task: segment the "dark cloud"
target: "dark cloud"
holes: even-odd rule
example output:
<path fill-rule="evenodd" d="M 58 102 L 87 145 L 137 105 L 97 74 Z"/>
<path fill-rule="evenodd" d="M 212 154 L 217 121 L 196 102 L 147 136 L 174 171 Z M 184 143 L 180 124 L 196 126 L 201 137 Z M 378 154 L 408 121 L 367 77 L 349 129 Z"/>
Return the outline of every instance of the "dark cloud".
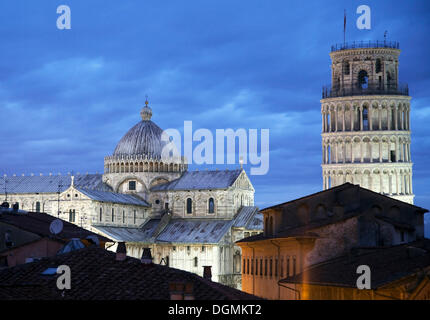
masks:
<path fill-rule="evenodd" d="M 270 170 L 267 175 L 251 177 L 256 189 L 256 203 L 262 207 L 296 198 L 321 189 L 321 124 L 320 109 L 321 87 L 330 81 L 330 45 L 343 40 L 343 11 L 347 10 L 347 40 L 382 39 L 386 29 L 389 38 L 400 42 L 402 50 L 400 58 L 400 79 L 408 83 L 412 96 L 412 156 L 414 163 L 414 189 L 417 204 L 430 209 L 430 170 L 428 165 L 430 156 L 430 135 L 427 129 L 430 120 L 429 75 L 430 45 L 427 40 L 430 26 L 428 1 L 380 1 L 370 4 L 372 11 L 372 31 L 360 31 L 355 27 L 356 9 L 362 3 L 358 1 L 205 1 L 130 1 L 118 3 L 113 1 L 66 1 L 72 11 L 72 30 L 60 31 L 55 28 L 57 1 L 9 1 L 0 3 L 0 36 L 2 43 L 0 54 L 0 147 L 2 151 L 0 171 L 11 173 L 87 171 L 103 171 L 103 157 L 112 152 L 122 135 L 140 119 L 139 112 L 147 93 L 154 112 L 153 120 L 163 128 L 182 128 L 184 120 L 192 120 L 194 128 L 246 128 L 270 128 Z"/>

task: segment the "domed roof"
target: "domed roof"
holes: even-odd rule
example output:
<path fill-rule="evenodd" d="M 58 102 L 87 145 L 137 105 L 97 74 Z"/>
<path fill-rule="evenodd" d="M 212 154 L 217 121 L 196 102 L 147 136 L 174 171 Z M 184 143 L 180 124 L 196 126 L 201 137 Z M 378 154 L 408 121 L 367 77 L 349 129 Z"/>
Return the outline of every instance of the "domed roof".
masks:
<path fill-rule="evenodd" d="M 163 148 L 168 143 L 161 140 L 163 130 L 150 120 L 152 115 L 152 110 L 148 106 L 148 102 L 146 101 L 146 105 L 141 111 L 142 120 L 133 127 L 124 135 L 115 148 L 113 155 L 117 156 L 120 155 L 145 155 L 151 158 L 160 158 Z"/>

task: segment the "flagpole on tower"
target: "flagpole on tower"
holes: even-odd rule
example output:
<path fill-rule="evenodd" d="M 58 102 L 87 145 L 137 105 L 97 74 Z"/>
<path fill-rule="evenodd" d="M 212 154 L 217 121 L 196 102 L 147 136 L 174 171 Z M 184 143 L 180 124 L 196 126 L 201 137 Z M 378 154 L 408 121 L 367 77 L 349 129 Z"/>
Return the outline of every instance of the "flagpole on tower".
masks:
<path fill-rule="evenodd" d="M 346 9 L 344 9 L 344 47 L 346 44 Z"/>

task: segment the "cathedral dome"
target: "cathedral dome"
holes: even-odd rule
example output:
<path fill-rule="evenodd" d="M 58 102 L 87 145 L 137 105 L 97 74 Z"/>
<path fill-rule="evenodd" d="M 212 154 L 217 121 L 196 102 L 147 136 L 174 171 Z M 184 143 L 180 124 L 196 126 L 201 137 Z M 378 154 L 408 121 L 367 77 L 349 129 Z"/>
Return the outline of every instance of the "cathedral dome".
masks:
<path fill-rule="evenodd" d="M 150 158 L 161 158 L 161 155 L 163 148 L 166 144 L 161 138 L 163 130 L 150 120 L 152 115 L 152 111 L 150 107 L 148 107 L 148 102 L 146 101 L 145 106 L 140 113 L 142 120 L 129 130 L 120 140 L 115 149 L 113 154 L 114 156 L 127 155 L 144 155 Z"/>

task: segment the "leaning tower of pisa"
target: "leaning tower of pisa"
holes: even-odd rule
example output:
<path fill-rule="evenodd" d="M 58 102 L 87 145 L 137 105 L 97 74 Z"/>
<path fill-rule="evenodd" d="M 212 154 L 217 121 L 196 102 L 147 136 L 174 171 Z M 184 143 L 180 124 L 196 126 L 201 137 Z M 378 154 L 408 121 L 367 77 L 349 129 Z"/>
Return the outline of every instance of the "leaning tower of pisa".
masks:
<path fill-rule="evenodd" d="M 410 148 L 410 99 L 408 87 L 398 82 L 398 59 L 400 52 L 398 42 L 377 41 L 345 44 L 332 46 L 330 55 L 332 62 L 331 68 L 332 76 L 332 85 L 323 88 L 321 103 L 322 121 L 322 169 L 324 190 L 347 182 L 358 184 L 363 187 L 412 204 L 414 197 L 412 189 L 412 166 Z"/>

